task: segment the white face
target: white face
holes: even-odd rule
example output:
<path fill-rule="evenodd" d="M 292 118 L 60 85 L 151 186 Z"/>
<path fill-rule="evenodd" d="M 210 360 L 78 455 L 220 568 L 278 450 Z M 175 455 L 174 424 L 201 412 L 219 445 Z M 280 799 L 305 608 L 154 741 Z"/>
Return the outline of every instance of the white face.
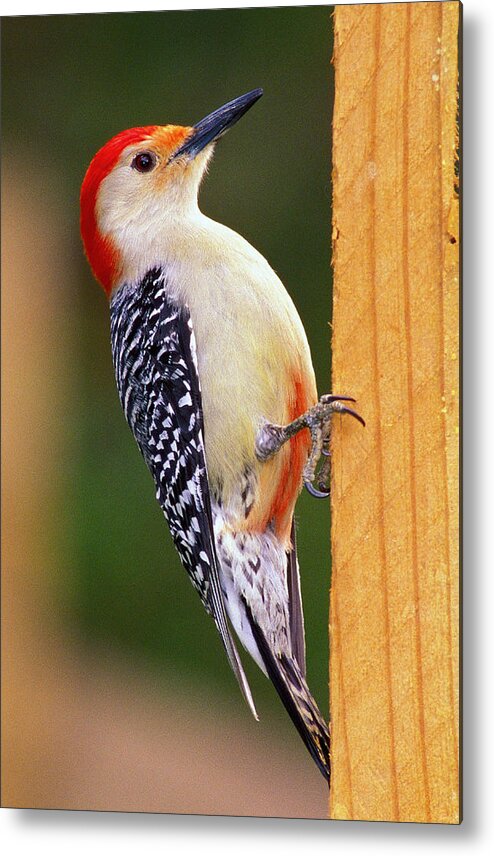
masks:
<path fill-rule="evenodd" d="M 139 278 L 143 271 L 161 260 L 166 247 L 166 235 L 173 226 L 190 218 L 198 211 L 197 198 L 200 183 L 214 150 L 214 144 L 209 145 L 191 160 L 185 157 L 169 162 L 170 151 L 157 140 L 151 138 L 124 150 L 112 171 L 102 180 L 98 193 L 96 205 L 96 218 L 101 235 L 110 238 L 120 255 L 123 268 L 121 280 L 134 280 Z"/>

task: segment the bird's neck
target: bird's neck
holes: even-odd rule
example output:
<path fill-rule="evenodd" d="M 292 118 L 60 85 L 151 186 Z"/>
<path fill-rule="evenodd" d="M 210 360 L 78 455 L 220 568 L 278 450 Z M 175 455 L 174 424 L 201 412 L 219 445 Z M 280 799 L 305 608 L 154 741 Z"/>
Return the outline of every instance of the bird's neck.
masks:
<path fill-rule="evenodd" d="M 196 203 L 170 213 L 159 212 L 147 222 L 147 228 L 138 228 L 120 235 L 118 241 L 121 252 L 122 266 L 117 287 L 124 283 L 138 285 L 150 269 L 160 268 L 166 272 L 170 288 L 177 291 L 178 298 L 187 283 L 192 287 L 192 283 L 216 276 L 218 271 L 230 267 L 240 255 L 244 263 L 251 255 L 260 260 L 259 254 L 239 235 L 227 227 L 205 216 Z"/>
<path fill-rule="evenodd" d="M 115 289 L 124 283 L 138 285 L 150 269 L 170 267 L 181 258 L 187 258 L 199 237 L 207 234 L 209 221 L 200 211 L 196 202 L 192 202 L 186 206 L 182 206 L 171 213 L 157 208 L 148 212 L 148 217 L 131 222 L 132 229 L 126 223 L 120 228 L 112 229 L 113 241 L 117 246 L 121 261 L 121 267 Z"/>

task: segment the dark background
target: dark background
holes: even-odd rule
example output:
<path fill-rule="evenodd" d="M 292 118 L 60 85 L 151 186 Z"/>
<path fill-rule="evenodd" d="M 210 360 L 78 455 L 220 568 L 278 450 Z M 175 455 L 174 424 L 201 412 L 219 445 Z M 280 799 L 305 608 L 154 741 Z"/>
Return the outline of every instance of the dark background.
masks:
<path fill-rule="evenodd" d="M 50 411 L 59 433 L 58 449 L 44 433 L 40 454 L 47 453 L 57 486 L 56 497 L 46 497 L 40 484 L 39 525 L 26 535 L 33 550 L 42 530 L 46 553 L 39 583 L 50 590 L 50 619 L 75 649 L 92 658 L 117 657 L 134 671 L 148 674 L 164 706 L 170 675 L 200 702 L 205 692 L 229 709 L 241 727 L 249 716 L 215 630 L 180 566 L 154 495 L 153 484 L 125 422 L 117 399 L 110 354 L 107 303 L 83 256 L 78 227 L 78 194 L 85 170 L 95 151 L 119 130 L 141 124 L 192 124 L 226 101 L 260 85 L 266 95 L 219 145 L 201 194 L 201 209 L 239 232 L 267 257 L 295 301 L 309 337 L 320 393 L 330 389 L 329 326 L 331 299 L 330 129 L 332 94 L 331 7 L 267 9 L 8 18 L 2 20 L 4 174 L 8 177 L 3 202 L 13 214 L 13 235 L 33 271 L 23 295 L 35 286 L 43 294 L 42 303 L 62 307 L 59 331 L 50 329 L 50 311 L 44 322 L 26 305 L 28 323 L 7 331 L 16 338 L 38 336 L 44 344 L 43 359 L 58 367 L 62 380 Z M 298 539 L 306 620 L 309 682 L 323 712 L 328 713 L 329 504 L 303 494 L 297 507 Z M 263 724 L 315 771 L 272 688 L 246 654 L 243 658 L 261 718 Z M 26 213 L 53 212 L 49 230 L 60 262 L 52 295 L 48 280 L 38 281 L 31 245 L 14 212 L 21 199 Z M 38 367 L 33 395 L 44 397 L 42 362 Z M 11 379 L 14 399 L 20 376 Z M 31 468 L 35 475 L 39 462 L 32 459 Z M 14 487 L 22 494 L 20 478 Z"/>

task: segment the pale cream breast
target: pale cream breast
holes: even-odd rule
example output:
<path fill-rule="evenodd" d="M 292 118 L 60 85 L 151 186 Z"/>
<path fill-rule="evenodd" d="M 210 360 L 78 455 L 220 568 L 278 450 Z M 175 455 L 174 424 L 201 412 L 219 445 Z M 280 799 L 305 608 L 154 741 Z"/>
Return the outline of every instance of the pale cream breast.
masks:
<path fill-rule="evenodd" d="M 195 331 L 205 420 L 205 441 L 209 476 L 212 483 L 219 479 L 225 489 L 237 482 L 239 473 L 246 463 L 258 467 L 254 452 L 255 436 L 262 419 L 282 425 L 288 421 L 288 382 L 294 375 L 305 380 L 311 390 L 308 396 L 316 400 L 315 380 L 306 335 L 294 304 L 277 276 L 263 257 L 242 238 L 231 230 L 200 215 L 195 235 L 179 233 L 170 240 L 167 250 L 167 284 L 176 299 L 188 305 Z M 182 243 L 187 242 L 187 253 Z"/>

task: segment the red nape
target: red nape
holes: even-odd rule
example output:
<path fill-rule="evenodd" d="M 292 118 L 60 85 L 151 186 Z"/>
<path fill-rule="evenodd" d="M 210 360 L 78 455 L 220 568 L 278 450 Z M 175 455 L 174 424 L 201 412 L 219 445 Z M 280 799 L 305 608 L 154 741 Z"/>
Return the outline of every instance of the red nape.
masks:
<path fill-rule="evenodd" d="M 94 274 L 109 296 L 119 268 L 119 260 L 118 253 L 110 239 L 102 236 L 98 230 L 95 211 L 98 191 L 102 181 L 111 171 L 117 162 L 123 150 L 129 146 L 149 137 L 156 131 L 156 126 L 143 126 L 126 130 L 115 136 L 98 151 L 91 162 L 83 180 L 80 197 L 81 211 L 80 228 L 86 254 Z"/>

